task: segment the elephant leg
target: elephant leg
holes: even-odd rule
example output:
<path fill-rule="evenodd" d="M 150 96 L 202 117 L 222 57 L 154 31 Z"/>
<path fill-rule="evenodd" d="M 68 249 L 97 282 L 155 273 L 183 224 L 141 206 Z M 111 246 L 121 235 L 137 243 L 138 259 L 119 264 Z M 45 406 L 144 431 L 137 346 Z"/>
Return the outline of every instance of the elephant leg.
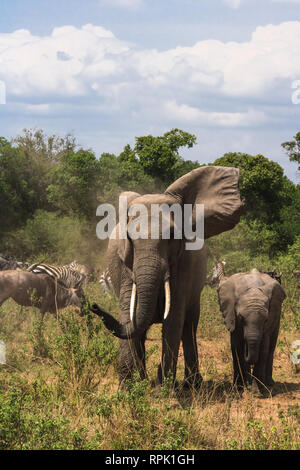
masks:
<path fill-rule="evenodd" d="M 240 389 L 242 389 L 250 383 L 251 379 L 251 373 L 250 366 L 246 364 L 244 356 L 244 341 L 232 334 L 231 337 L 231 347 L 233 362 L 233 374 L 234 372 L 233 383 Z"/>
<path fill-rule="evenodd" d="M 120 344 L 119 374 L 120 384 L 124 384 L 128 380 L 133 378 L 134 371 L 138 371 L 140 376 L 142 380 L 146 378 L 145 355 L 145 344 L 146 332 L 143 336 L 134 340 L 119 340 Z"/>
<path fill-rule="evenodd" d="M 190 386 L 194 388 L 198 388 L 201 384 L 203 380 L 199 370 L 198 350 L 197 345 L 197 339 L 196 337 L 200 311 L 200 307 L 199 305 L 194 308 L 193 312 L 187 312 L 186 320 L 184 324 L 182 338 L 184 355 L 185 365 L 185 380 L 184 385 Z"/>
<path fill-rule="evenodd" d="M 258 391 L 262 393 L 266 391 L 267 386 L 266 379 L 266 367 L 269 353 L 270 345 L 270 338 L 268 334 L 263 336 L 260 347 L 259 353 L 259 357 L 258 362 L 254 365 L 253 370 L 253 374 L 252 389 L 254 392 Z"/>
<path fill-rule="evenodd" d="M 183 325 L 183 315 L 176 319 L 175 323 L 173 313 L 175 313 L 171 311 L 167 319 L 163 324 L 162 333 L 163 340 L 162 341 L 162 354 L 161 363 L 158 369 L 157 382 L 157 386 L 161 386 L 165 378 L 168 378 L 171 374 L 172 378 L 174 384 L 175 383 L 177 364 L 179 347 L 182 335 Z"/>
<path fill-rule="evenodd" d="M 273 369 L 273 364 L 274 354 L 276 346 L 279 330 L 279 323 L 275 330 L 270 337 L 269 348 L 266 364 L 266 385 L 270 387 L 272 387 L 275 383 L 272 377 Z"/>
<path fill-rule="evenodd" d="M 143 379 L 145 376 L 145 342 L 146 332 L 144 335 L 133 340 L 121 339 L 119 341 L 120 346 L 119 369 L 119 381 L 122 386 L 126 381 L 133 378 L 134 371 L 138 371 Z M 124 268 L 122 274 L 122 284 L 119 301 L 119 319 L 120 323 L 125 323 L 129 321 L 129 315 L 132 286 L 132 281 L 128 277 L 126 270 Z"/>
<path fill-rule="evenodd" d="M 10 296 L 5 295 L 2 293 L 0 293 L 0 308 L 4 302 L 9 299 Z"/>

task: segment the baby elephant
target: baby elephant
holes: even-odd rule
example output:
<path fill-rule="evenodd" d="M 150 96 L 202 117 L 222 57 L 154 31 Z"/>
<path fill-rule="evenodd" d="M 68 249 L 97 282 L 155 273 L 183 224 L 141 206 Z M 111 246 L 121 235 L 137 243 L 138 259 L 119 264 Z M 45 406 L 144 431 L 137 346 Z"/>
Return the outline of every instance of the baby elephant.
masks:
<path fill-rule="evenodd" d="M 227 328 L 231 334 L 231 347 L 233 360 L 234 382 L 240 388 L 248 384 L 252 384 L 252 390 L 262 392 L 275 384 L 272 378 L 273 360 L 274 352 L 279 331 L 281 310 L 282 303 L 286 296 L 282 287 L 276 280 L 254 269 L 249 273 L 241 273 L 235 274 L 225 280 L 218 289 L 219 304 Z"/>

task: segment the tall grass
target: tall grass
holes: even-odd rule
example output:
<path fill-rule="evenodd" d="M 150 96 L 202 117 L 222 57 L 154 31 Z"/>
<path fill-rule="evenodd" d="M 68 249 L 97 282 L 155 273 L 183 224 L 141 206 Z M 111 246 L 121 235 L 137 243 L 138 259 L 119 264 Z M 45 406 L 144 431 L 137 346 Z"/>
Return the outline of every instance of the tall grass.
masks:
<path fill-rule="evenodd" d="M 137 376 L 129 383 L 127 389 L 119 389 L 117 375 L 119 343 L 103 326 L 99 319 L 90 315 L 81 318 L 70 309 L 60 311 L 58 317 L 48 314 L 43 321 L 38 310 L 19 307 L 10 300 L 0 308 L 0 337 L 7 343 L 7 365 L 0 367 L 0 449 L 143 449 L 147 450 L 204 449 L 299 449 L 300 437 L 300 409 L 296 400 L 288 400 L 284 392 L 288 390 L 291 397 L 300 392 L 300 377 L 290 366 L 290 359 L 287 349 L 290 341 L 297 333 L 294 323 L 287 321 L 281 332 L 275 358 L 275 379 L 279 382 L 276 396 L 263 399 L 254 396 L 246 390 L 241 397 L 231 385 L 232 371 L 229 336 L 224 326 L 216 301 L 216 291 L 206 287 L 203 293 L 201 317 L 198 333 L 200 368 L 204 381 L 200 391 L 177 388 L 175 393 L 167 381 L 159 393 L 152 385 L 160 359 L 161 341 L 161 326 L 155 325 L 149 330 L 147 346 L 147 368 L 149 375 L 148 380 L 140 381 Z M 113 297 L 105 297 L 96 283 L 89 285 L 87 295 L 115 314 L 117 310 L 117 300 Z M 179 384 L 183 377 L 183 358 L 180 350 L 178 369 Z"/>

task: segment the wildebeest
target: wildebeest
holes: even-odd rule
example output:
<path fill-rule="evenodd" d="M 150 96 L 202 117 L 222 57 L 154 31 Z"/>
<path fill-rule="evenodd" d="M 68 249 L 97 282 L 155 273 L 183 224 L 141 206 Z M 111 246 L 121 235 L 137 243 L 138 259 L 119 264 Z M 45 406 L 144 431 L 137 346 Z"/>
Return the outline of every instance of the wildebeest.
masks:
<path fill-rule="evenodd" d="M 33 306 L 39 308 L 43 316 L 46 312 L 55 313 L 60 309 L 70 306 L 77 307 L 81 311 L 84 301 L 84 295 L 82 289 L 67 288 L 46 274 L 41 274 L 37 275 L 30 272 L 19 270 L 10 270 L 0 272 L 0 307 L 7 299 L 11 298 L 17 303 L 22 306 Z"/>

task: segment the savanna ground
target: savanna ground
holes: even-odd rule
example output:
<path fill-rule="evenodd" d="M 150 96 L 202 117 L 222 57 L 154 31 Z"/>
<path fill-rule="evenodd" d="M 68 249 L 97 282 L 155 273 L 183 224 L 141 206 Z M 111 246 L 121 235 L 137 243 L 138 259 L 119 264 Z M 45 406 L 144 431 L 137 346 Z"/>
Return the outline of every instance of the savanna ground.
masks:
<path fill-rule="evenodd" d="M 292 311 L 285 305 L 274 361 L 274 377 L 276 384 L 272 395 L 267 391 L 265 397 L 258 397 L 246 390 L 241 398 L 232 387 L 232 364 L 229 337 L 218 308 L 216 291 L 206 287 L 202 295 L 202 307 L 198 335 L 200 368 L 204 381 L 200 391 L 180 392 L 175 397 L 167 380 L 159 394 L 152 385 L 160 359 L 161 325 L 155 325 L 149 330 L 147 345 L 147 365 L 149 377 L 147 381 L 133 380 L 126 391 L 118 389 L 118 341 L 104 329 L 100 320 L 90 315 L 80 317 L 70 309 L 58 312 L 58 316 L 47 314 L 42 322 L 39 310 L 20 307 L 9 300 L 0 309 L 0 331 L 7 348 L 7 364 L 0 367 L 0 449 L 28 449 L 167 450 L 291 450 L 300 448 L 300 372 L 296 371 L 291 361 L 291 343 L 300 337 Z M 88 296 L 110 311 L 117 313 L 117 300 L 113 297 L 105 297 L 98 283 L 89 283 L 87 290 Z M 178 382 L 183 380 L 183 357 L 181 349 L 178 367 Z"/>

